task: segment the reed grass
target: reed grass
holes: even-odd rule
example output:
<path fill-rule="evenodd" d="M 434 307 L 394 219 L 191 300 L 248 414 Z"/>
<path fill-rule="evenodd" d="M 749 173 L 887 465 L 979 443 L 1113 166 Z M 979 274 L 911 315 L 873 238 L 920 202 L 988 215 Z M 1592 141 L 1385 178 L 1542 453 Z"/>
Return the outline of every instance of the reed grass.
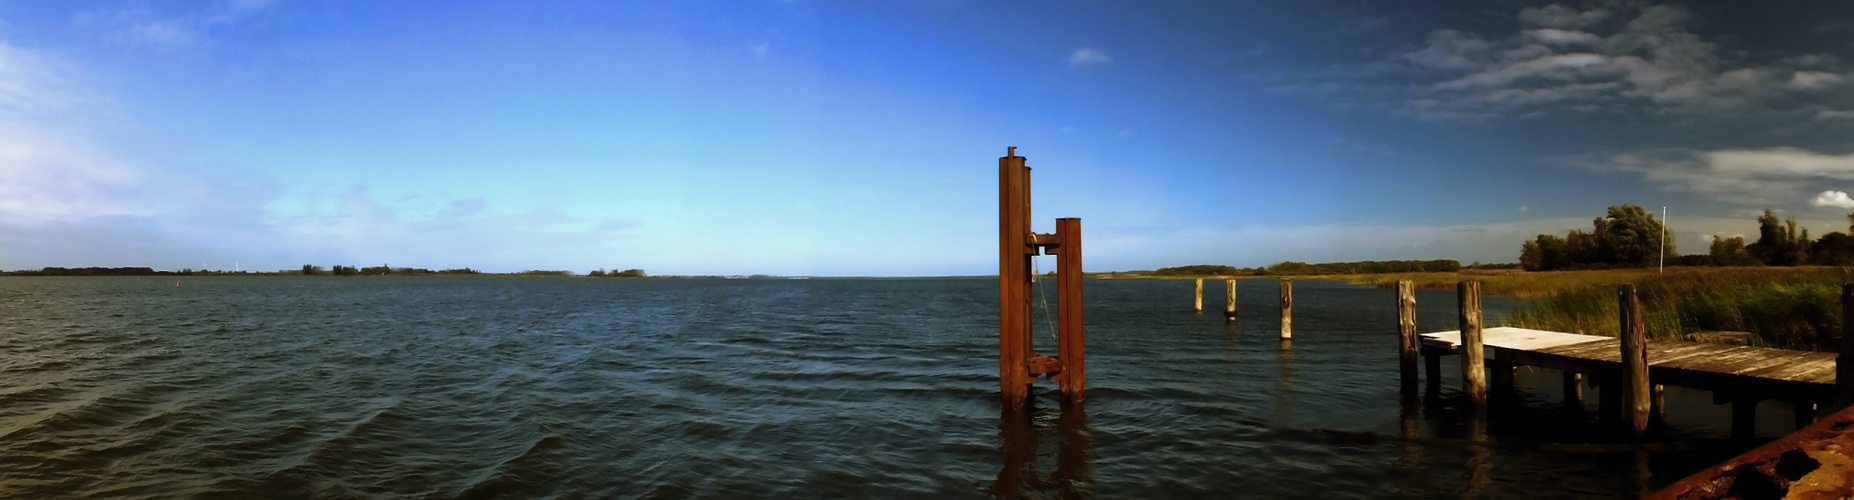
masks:
<path fill-rule="evenodd" d="M 1453 287 L 1460 280 L 1480 280 L 1485 292 L 1532 300 L 1497 322 L 1509 326 L 1584 334 L 1614 336 L 1620 331 L 1617 284 L 1636 283 L 1649 337 L 1659 339 L 1686 339 L 1688 334 L 1721 331 L 1750 333 L 1752 345 L 1809 350 L 1832 350 L 1841 324 L 1839 293 L 1842 284 L 1854 282 L 1854 269 L 1835 267 L 1774 267 L 1766 268 L 1673 268 L 1662 274 L 1650 269 L 1483 274 L 1435 273 L 1354 277 L 1353 281 L 1388 286 L 1403 278 L 1431 288 Z"/>

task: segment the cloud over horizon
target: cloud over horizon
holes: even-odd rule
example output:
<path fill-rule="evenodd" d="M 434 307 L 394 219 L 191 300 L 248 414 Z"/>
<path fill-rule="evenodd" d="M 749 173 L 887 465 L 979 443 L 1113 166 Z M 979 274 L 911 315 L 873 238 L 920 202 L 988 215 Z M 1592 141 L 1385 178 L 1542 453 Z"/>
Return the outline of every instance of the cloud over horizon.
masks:
<path fill-rule="evenodd" d="M 1069 65 L 1077 67 L 1105 65 L 1114 61 L 1112 57 L 1099 49 L 1085 47 L 1074 50 L 1068 58 Z"/>
<path fill-rule="evenodd" d="M 1648 183 L 1665 189 L 1693 192 L 1714 199 L 1745 205 L 1781 204 L 1807 195 L 1813 183 L 1825 180 L 1854 181 L 1854 154 L 1828 154 L 1791 147 L 1774 147 L 1761 149 L 1728 149 L 1705 151 L 1686 149 L 1652 150 L 1624 153 L 1592 159 L 1566 159 L 1565 162 L 1598 171 L 1637 173 Z"/>
<path fill-rule="evenodd" d="M 1557 4 L 1522 9 L 1514 15 L 1518 29 L 1510 32 L 1478 32 L 1464 27 L 1430 30 L 1420 42 L 1374 61 L 1316 72 L 1269 77 L 1279 91 L 1321 96 L 1348 107 L 1372 108 L 1432 121 L 1469 122 L 1559 114 L 1591 114 L 1717 116 L 1749 112 L 1827 117 L 1854 104 L 1854 95 L 1838 91 L 1854 80 L 1854 70 L 1832 54 L 1813 52 L 1767 55 L 1753 60 L 1693 31 L 1705 21 L 1683 6 L 1610 1 L 1590 3 L 1584 10 Z"/>

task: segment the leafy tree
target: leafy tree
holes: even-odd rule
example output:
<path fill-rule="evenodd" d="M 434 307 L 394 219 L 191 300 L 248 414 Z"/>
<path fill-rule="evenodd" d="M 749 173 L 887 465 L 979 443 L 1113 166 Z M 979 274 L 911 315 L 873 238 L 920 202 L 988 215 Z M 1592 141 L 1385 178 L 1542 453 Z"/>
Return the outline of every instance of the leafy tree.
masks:
<path fill-rule="evenodd" d="M 1809 242 L 1806 229 L 1799 231 L 1793 217 L 1781 222 L 1773 211 L 1765 210 L 1757 219 L 1759 226 L 1759 238 L 1757 242 L 1747 247 L 1748 252 L 1766 265 L 1779 266 L 1792 266 L 1807 263 Z"/>
<path fill-rule="evenodd" d="M 1533 271 L 1567 269 L 1621 267 L 1639 267 L 1655 265 L 1663 254 L 1677 256 L 1671 231 L 1651 213 L 1637 205 L 1626 204 L 1609 207 L 1605 217 L 1593 219 L 1591 232 L 1574 229 L 1562 238 L 1552 235 L 1540 235 L 1532 241 L 1522 244 L 1520 259 L 1522 268 Z"/>
<path fill-rule="evenodd" d="M 627 270 L 614 273 L 611 274 L 611 276 L 622 278 L 642 278 L 647 277 L 645 272 L 640 269 L 627 269 Z"/>
<path fill-rule="evenodd" d="M 1603 263 L 1639 266 L 1653 265 L 1661 255 L 1678 255 L 1671 240 L 1663 236 L 1672 233 L 1665 230 L 1662 223 L 1642 207 L 1630 204 L 1609 207 L 1606 217 L 1595 220 L 1596 232 Z"/>
<path fill-rule="evenodd" d="M 1815 265 L 1854 266 L 1854 236 L 1839 232 L 1830 232 L 1810 245 L 1808 252 L 1808 263 Z"/>

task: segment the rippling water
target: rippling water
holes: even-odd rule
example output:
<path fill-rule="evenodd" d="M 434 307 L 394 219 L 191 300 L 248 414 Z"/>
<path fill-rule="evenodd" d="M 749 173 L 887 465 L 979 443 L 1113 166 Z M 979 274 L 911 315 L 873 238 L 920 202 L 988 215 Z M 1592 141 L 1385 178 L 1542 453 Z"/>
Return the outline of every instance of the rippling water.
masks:
<path fill-rule="evenodd" d="M 367 278 L 234 277 L 170 278 L 0 278 L 0 497 L 149 498 L 596 497 L 1009 497 L 1614 498 L 1648 491 L 1757 444 L 1725 442 L 1728 409 L 1712 406 L 1706 394 L 1670 389 L 1668 430 L 1654 447 L 1632 451 L 1598 429 L 1593 415 L 1560 409 L 1555 372 L 1526 373 L 1519 402 L 1494 413 L 1485 445 L 1469 441 L 1452 374 L 1426 405 L 1400 405 L 1396 379 L 1394 295 L 1389 291 L 1324 282 L 1297 283 L 1293 343 L 1278 342 L 1274 282 L 1243 282 L 1239 325 L 1223 325 L 1221 292 L 1206 298 L 1207 315 L 1191 314 L 1189 281 L 1109 280 L 1088 282 L 1089 399 L 1083 408 L 1059 408 L 1052 383 L 1042 383 L 1026 420 L 999 413 L 995 279 L 827 280 L 620 280 L 475 277 Z M 1420 291 L 1419 330 L 1453 329 L 1453 291 Z M 1767 438 L 1787 431 L 1787 412 L 1767 408 L 1759 427 Z M 1512 301 L 1487 298 L 1490 320 L 1512 306 Z M 1039 332 L 1039 351 L 1054 352 L 1053 339 Z"/>

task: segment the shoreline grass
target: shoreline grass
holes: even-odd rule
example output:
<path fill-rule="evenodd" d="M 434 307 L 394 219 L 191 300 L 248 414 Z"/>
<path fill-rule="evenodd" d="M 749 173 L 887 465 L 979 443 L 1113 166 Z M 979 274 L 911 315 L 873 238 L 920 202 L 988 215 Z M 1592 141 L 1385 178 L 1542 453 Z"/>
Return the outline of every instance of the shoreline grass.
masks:
<path fill-rule="evenodd" d="M 1791 349 L 1832 351 L 1841 326 L 1840 287 L 1854 281 L 1854 268 L 1811 266 L 1741 268 L 1698 267 L 1670 268 L 1663 274 L 1653 269 L 1511 273 L 1433 273 L 1349 276 L 1346 281 L 1390 288 L 1398 280 L 1410 280 L 1425 288 L 1451 288 L 1461 280 L 1480 280 L 1485 292 L 1530 300 L 1498 323 L 1509 326 L 1594 335 L 1616 336 L 1620 327 L 1616 284 L 1635 283 L 1650 339 L 1687 339 L 1690 334 L 1710 332 L 1747 332 L 1752 345 Z"/>

